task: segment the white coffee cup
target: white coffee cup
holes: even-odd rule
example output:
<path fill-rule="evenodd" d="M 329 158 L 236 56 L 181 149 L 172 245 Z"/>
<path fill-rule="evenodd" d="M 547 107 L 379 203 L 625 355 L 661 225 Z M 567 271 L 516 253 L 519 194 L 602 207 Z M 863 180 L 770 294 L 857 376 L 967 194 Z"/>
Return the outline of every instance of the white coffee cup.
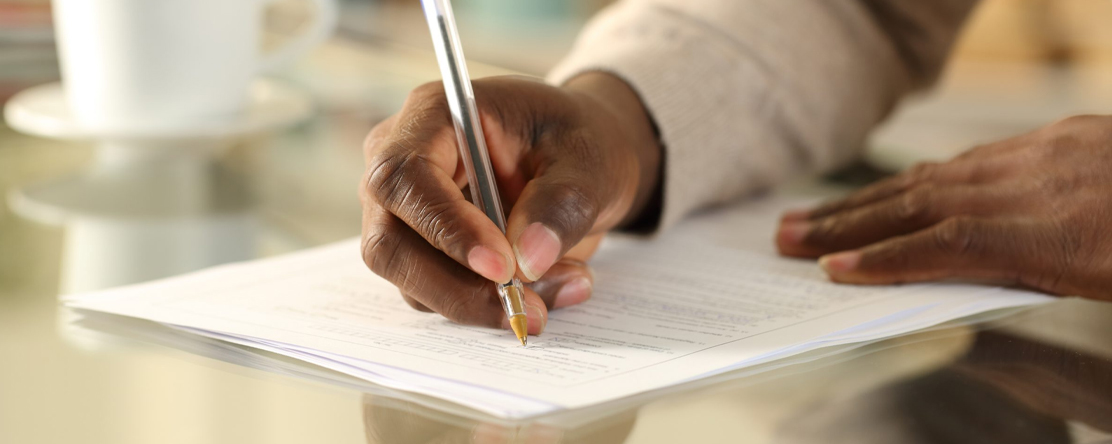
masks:
<path fill-rule="evenodd" d="M 315 3 L 314 23 L 301 35 L 277 50 L 264 55 L 260 46 L 264 10 L 274 0 L 53 0 L 53 12 L 64 88 L 71 111 L 78 123 L 85 127 L 118 132 L 138 128 L 144 129 L 187 126 L 194 123 L 233 118 L 244 109 L 251 79 L 260 73 L 288 63 L 330 36 L 337 20 L 335 0 L 306 0 Z"/>

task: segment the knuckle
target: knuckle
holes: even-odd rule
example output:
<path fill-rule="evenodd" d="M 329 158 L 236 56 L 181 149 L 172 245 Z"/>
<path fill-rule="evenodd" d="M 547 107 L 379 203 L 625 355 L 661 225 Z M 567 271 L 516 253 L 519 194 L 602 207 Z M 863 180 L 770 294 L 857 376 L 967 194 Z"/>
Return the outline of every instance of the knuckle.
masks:
<path fill-rule="evenodd" d="M 1043 142 L 1039 147 L 1039 158 L 1044 161 L 1051 160 L 1060 154 L 1076 145 L 1077 139 L 1075 133 L 1065 132 L 1052 134 L 1045 138 Z"/>
<path fill-rule="evenodd" d="M 446 98 L 446 94 L 442 82 L 426 82 L 413 89 L 409 95 L 409 99 L 423 102 L 428 100 L 435 101 L 441 100 Z"/>
<path fill-rule="evenodd" d="M 599 206 L 594 198 L 586 193 L 584 189 L 578 185 L 567 183 L 554 183 L 547 192 L 552 201 L 542 203 L 548 207 L 543 214 L 549 215 L 549 222 L 554 229 L 558 229 L 562 233 L 585 233 L 591 229 L 599 214 Z"/>
<path fill-rule="evenodd" d="M 1035 153 L 1034 160 L 1038 162 L 1054 161 L 1056 157 L 1072 152 L 1085 145 L 1086 138 L 1092 134 L 1087 128 L 1096 120 L 1102 118 L 1095 116 L 1072 116 L 1040 130 L 1036 145 L 1034 149 Z"/>
<path fill-rule="evenodd" d="M 425 280 L 422 276 L 426 269 L 416 262 L 411 248 L 405 244 L 404 237 L 383 225 L 370 228 L 363 245 L 363 261 L 371 271 L 397 286 L 403 292 L 414 294 L 422 294 L 425 284 Z"/>
<path fill-rule="evenodd" d="M 1035 182 L 1035 191 L 1037 198 L 1047 199 L 1042 202 L 1047 202 L 1052 209 L 1058 206 L 1059 202 L 1057 198 L 1061 196 L 1071 195 L 1076 192 L 1078 185 L 1073 177 L 1066 177 L 1062 175 L 1055 174 L 1044 176 Z"/>
<path fill-rule="evenodd" d="M 843 200 L 824 202 L 814 209 L 811 213 L 812 218 L 823 217 L 834 213 L 847 206 L 846 199 Z"/>
<path fill-rule="evenodd" d="M 596 137 L 585 130 L 577 130 L 567 136 L 566 146 L 569 151 L 574 152 L 582 164 L 597 165 L 604 163 L 604 153 L 595 142 Z"/>
<path fill-rule="evenodd" d="M 928 219 L 930 212 L 935 190 L 933 187 L 925 187 L 910 191 L 900 197 L 895 206 L 893 217 L 898 222 L 914 223 Z"/>
<path fill-rule="evenodd" d="M 938 170 L 939 164 L 934 162 L 923 162 L 915 164 L 907 173 L 906 176 L 911 183 L 921 183 L 930 181 L 934 176 Z"/>
<path fill-rule="evenodd" d="M 421 233 L 433 244 L 446 251 L 452 247 L 460 244 L 465 232 L 460 222 L 463 218 L 451 216 L 453 202 L 436 202 L 422 206 L 414 216 L 414 228 Z"/>
<path fill-rule="evenodd" d="M 447 123 L 450 127 L 450 113 L 448 107 L 447 95 L 441 82 L 430 82 L 421 85 L 410 92 L 403 108 L 409 110 L 411 118 L 407 118 L 407 123 L 402 125 L 404 131 L 413 132 L 415 125 L 431 122 Z"/>
<path fill-rule="evenodd" d="M 840 238 L 845 231 L 847 225 L 841 217 L 835 216 L 827 217 L 816 223 L 810 232 L 806 235 L 806 242 L 812 244 L 823 244 L 831 240 Z"/>
<path fill-rule="evenodd" d="M 892 179 L 891 186 L 891 192 L 896 193 L 901 192 L 905 192 L 913 188 L 921 182 L 919 175 L 908 172 L 909 173 L 902 174 Z"/>
<path fill-rule="evenodd" d="M 956 169 L 956 176 L 960 178 L 959 181 L 963 181 L 972 184 L 982 184 L 991 182 L 999 174 L 994 169 L 981 162 L 972 162 Z"/>
<path fill-rule="evenodd" d="M 406 196 L 415 184 L 415 179 L 412 175 L 412 163 L 418 158 L 412 151 L 392 150 L 387 150 L 374 156 L 369 163 L 365 177 L 365 186 L 370 196 L 388 208 L 392 207 Z"/>
<path fill-rule="evenodd" d="M 975 253 L 979 245 L 977 221 L 971 218 L 963 217 L 955 217 L 943 221 L 934 232 L 935 236 L 934 240 L 939 251 L 950 255 L 961 256 Z"/>
<path fill-rule="evenodd" d="M 364 241 L 363 250 L 363 260 L 367 267 L 373 272 L 393 282 L 394 267 L 400 262 L 398 257 L 401 247 L 400 236 L 391 235 L 387 229 L 379 224 L 371 227 Z"/>

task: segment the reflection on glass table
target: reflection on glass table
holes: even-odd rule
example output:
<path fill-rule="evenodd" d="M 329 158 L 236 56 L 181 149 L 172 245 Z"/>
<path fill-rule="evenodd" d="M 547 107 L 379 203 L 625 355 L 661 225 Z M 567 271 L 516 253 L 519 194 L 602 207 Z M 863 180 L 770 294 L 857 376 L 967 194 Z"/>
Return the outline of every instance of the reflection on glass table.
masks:
<path fill-rule="evenodd" d="M 984 331 L 976 335 L 970 349 L 954 363 L 919 376 L 885 385 L 845 399 L 827 399 L 800 411 L 779 432 L 783 443 L 825 442 L 832 443 L 968 443 L 991 442 L 1024 443 L 1073 443 L 1077 434 L 1099 435 L 1091 430 L 1112 431 L 1112 360 L 1084 354 L 1005 333 Z"/>

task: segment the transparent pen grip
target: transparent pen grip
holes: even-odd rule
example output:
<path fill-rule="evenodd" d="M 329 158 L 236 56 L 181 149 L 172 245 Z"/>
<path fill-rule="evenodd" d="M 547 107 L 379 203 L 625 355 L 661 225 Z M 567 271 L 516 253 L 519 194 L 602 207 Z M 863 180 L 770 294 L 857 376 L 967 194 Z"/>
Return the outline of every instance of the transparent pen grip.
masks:
<path fill-rule="evenodd" d="M 498 293 L 508 318 L 518 315 L 526 315 L 524 303 L 524 294 L 522 284 L 519 279 L 515 278 L 509 283 L 498 285 Z"/>

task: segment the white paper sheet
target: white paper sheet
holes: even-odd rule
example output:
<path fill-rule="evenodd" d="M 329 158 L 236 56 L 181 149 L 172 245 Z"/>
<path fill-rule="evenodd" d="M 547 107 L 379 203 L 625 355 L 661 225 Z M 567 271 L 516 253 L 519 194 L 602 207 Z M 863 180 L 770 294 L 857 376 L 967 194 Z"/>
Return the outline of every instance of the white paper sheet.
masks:
<path fill-rule="evenodd" d="M 455 325 L 435 315 L 414 311 L 401 301 L 395 288 L 365 269 L 355 240 L 278 258 L 220 267 L 182 277 L 72 298 L 71 306 L 153 320 L 305 359 L 376 382 L 443 397 L 501 416 L 518 417 L 545 411 L 589 405 L 815 349 L 903 333 L 981 311 L 1039 303 L 1048 297 L 1020 291 L 965 285 L 942 284 L 889 287 L 842 286 L 829 283 L 812 261 L 782 259 L 765 247 L 753 247 L 757 236 L 769 238 L 779 210 L 792 202 L 772 201 L 703 217 L 665 236 L 649 241 L 620 240 L 605 246 L 591 263 L 597 274 L 594 298 L 585 304 L 552 312 L 545 332 L 523 349 L 509 332 Z"/>

